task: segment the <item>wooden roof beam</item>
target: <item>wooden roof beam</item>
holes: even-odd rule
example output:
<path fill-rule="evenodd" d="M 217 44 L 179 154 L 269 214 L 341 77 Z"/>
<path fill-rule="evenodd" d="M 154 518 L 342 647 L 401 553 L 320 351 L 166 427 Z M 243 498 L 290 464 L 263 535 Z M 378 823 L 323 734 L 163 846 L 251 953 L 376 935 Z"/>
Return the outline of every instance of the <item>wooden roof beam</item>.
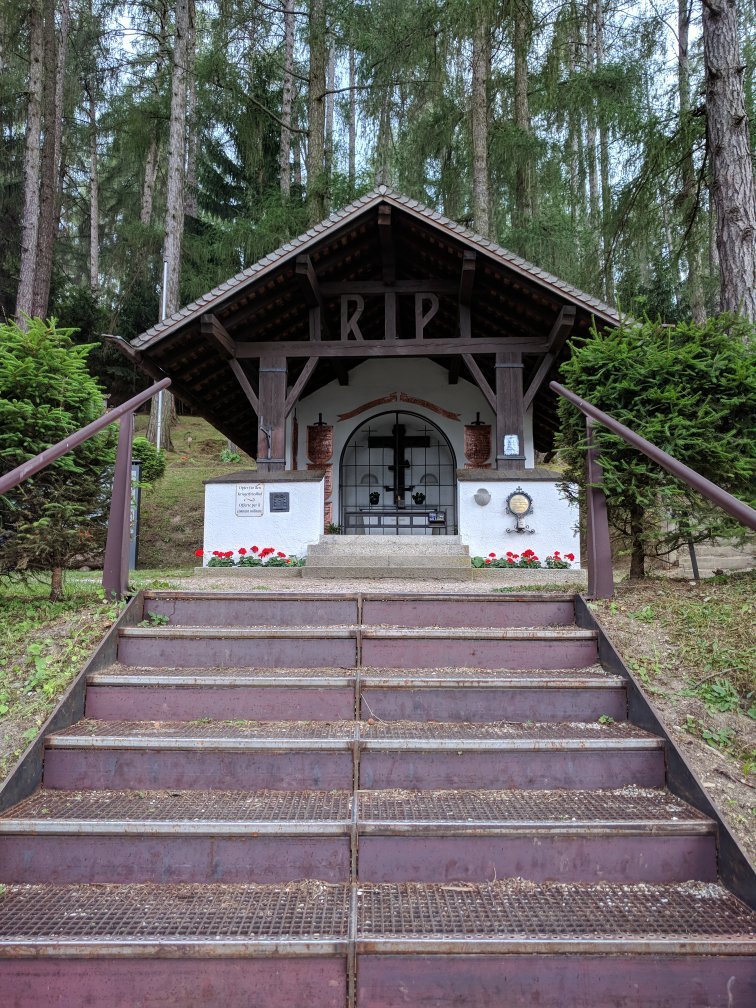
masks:
<path fill-rule="evenodd" d="M 299 255 L 296 260 L 295 273 L 308 307 L 312 308 L 317 307 L 323 309 L 323 296 L 315 269 L 309 255 Z"/>
<path fill-rule="evenodd" d="M 548 337 L 547 351 L 528 387 L 524 394 L 523 400 L 524 410 L 527 411 L 544 382 L 570 334 L 574 326 L 576 315 L 576 307 L 572 305 L 566 305 L 560 311 Z"/>
<path fill-rule="evenodd" d="M 306 362 L 302 371 L 294 384 L 288 392 L 286 396 L 284 411 L 285 418 L 289 418 L 288 417 L 296 405 L 305 386 L 312 374 L 318 362 L 318 357 L 311 357 Z"/>
<path fill-rule="evenodd" d="M 475 278 L 476 260 L 477 257 L 474 251 L 466 250 L 463 255 L 459 287 L 459 302 L 460 306 L 469 307 L 471 303 L 472 293 Z"/>
<path fill-rule="evenodd" d="M 486 399 L 493 412 L 496 413 L 497 409 L 496 395 L 488 382 L 485 378 L 480 368 L 471 353 L 464 353 L 463 359 L 470 373 Z"/>
<path fill-rule="evenodd" d="M 241 387 L 255 414 L 259 416 L 259 400 L 242 366 L 239 361 L 234 358 L 228 361 L 230 367 Z"/>
<path fill-rule="evenodd" d="M 378 231 L 381 251 L 382 271 L 383 282 L 390 285 L 394 284 L 396 277 L 396 261 L 392 227 L 391 207 L 385 203 L 378 207 Z"/>
<path fill-rule="evenodd" d="M 203 337 L 218 349 L 224 359 L 233 359 L 236 355 L 236 346 L 235 342 L 221 322 L 214 314 L 206 314 L 201 317 L 200 329 Z"/>
<path fill-rule="evenodd" d="M 290 357 L 325 357 L 335 360 L 350 358 L 422 356 L 442 356 L 458 354 L 491 353 L 506 351 L 530 354 L 542 354 L 548 349 L 545 340 L 537 338 L 498 338 L 494 339 L 479 338 L 469 339 L 455 338 L 379 340 L 374 339 L 357 341 L 345 340 L 313 341 L 308 340 L 245 342 L 237 342 L 237 359 L 256 358 L 274 354 Z"/>

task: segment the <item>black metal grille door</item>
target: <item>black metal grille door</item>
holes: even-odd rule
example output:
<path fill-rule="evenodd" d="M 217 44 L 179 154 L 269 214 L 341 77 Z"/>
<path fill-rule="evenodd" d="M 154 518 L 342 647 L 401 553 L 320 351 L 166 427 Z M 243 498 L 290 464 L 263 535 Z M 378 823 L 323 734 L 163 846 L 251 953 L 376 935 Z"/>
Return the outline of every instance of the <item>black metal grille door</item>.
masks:
<path fill-rule="evenodd" d="M 344 534 L 400 535 L 456 534 L 456 461 L 449 440 L 436 426 L 424 418 L 408 412 L 392 411 L 371 418 L 355 430 L 343 450 L 340 468 L 340 489 L 341 525 Z"/>

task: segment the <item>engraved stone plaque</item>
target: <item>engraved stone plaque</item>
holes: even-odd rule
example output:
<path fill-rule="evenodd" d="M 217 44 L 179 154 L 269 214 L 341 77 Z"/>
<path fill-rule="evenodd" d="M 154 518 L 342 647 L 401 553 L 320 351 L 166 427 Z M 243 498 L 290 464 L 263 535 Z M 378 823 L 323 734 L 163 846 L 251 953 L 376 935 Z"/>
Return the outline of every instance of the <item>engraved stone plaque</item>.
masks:
<path fill-rule="evenodd" d="M 238 483 L 236 487 L 235 510 L 236 516 L 243 516 L 258 517 L 263 515 L 264 511 L 264 501 L 263 484 L 259 483 Z"/>

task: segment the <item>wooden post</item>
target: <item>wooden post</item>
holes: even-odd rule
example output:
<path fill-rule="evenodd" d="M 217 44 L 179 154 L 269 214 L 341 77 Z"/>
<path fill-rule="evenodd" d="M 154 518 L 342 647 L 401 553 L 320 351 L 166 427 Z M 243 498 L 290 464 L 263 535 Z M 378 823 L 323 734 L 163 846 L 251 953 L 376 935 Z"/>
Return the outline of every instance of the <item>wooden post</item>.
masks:
<path fill-rule="evenodd" d="M 113 599 L 121 599 L 128 592 L 128 569 L 131 493 L 131 462 L 134 414 L 128 413 L 120 417 L 118 442 L 103 571 L 103 587 L 106 597 Z"/>
<path fill-rule="evenodd" d="M 523 381 L 523 371 L 522 354 L 518 352 L 498 352 L 496 356 L 495 370 L 496 378 L 496 469 L 525 470 Z"/>
<path fill-rule="evenodd" d="M 283 471 L 285 467 L 285 433 L 287 374 L 287 357 L 270 355 L 260 358 L 259 381 L 258 447 L 257 466 L 261 472 Z"/>
<path fill-rule="evenodd" d="M 595 444 L 593 422 L 590 417 L 586 417 L 587 452 L 586 457 L 586 514 L 588 579 L 587 594 L 588 598 L 613 598 L 614 589 L 610 538 L 606 499 L 602 488 L 603 471 L 599 461 L 599 451 Z"/>

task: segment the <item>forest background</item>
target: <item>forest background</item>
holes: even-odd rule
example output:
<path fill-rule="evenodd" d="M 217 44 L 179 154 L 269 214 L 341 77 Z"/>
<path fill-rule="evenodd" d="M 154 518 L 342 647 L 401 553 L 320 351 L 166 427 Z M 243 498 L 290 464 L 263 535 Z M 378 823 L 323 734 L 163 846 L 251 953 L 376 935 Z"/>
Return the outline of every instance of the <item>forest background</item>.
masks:
<path fill-rule="evenodd" d="M 702 17 L 718 6 L 733 23 L 737 5 L 744 112 L 753 121 L 755 1 L 571 0 L 561 3 L 525 0 L 153 0 L 125 4 L 106 0 L 0 0 L 0 305 L 5 314 L 53 315 L 79 330 L 78 340 L 99 343 L 103 331 L 131 338 L 157 320 L 164 258 L 170 263 L 166 309 L 172 312 L 380 182 L 421 201 L 611 304 L 671 321 L 689 317 L 700 320 L 722 308 L 712 163 L 706 138 L 707 118 Z M 147 380 L 102 344 L 89 362 L 118 402 Z"/>

